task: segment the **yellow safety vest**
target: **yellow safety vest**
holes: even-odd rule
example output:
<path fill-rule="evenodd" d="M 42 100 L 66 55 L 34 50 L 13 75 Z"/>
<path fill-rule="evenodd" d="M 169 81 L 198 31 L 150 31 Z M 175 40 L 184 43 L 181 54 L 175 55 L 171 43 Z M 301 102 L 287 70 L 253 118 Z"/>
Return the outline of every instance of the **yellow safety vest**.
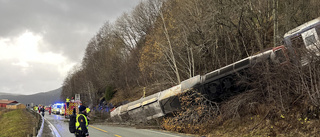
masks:
<path fill-rule="evenodd" d="M 78 114 L 76 118 L 76 129 L 81 130 L 80 123 L 78 120 L 79 116 L 82 115 L 84 118 L 86 122 L 86 127 L 88 127 L 88 124 L 87 117 L 83 114 Z M 79 128 L 78 129 L 78 127 L 79 127 Z"/>
<path fill-rule="evenodd" d="M 86 108 L 86 112 L 89 113 L 90 111 L 90 109 L 88 108 Z"/>
<path fill-rule="evenodd" d="M 67 97 L 66 102 L 70 102 L 70 99 L 68 98 Z"/>

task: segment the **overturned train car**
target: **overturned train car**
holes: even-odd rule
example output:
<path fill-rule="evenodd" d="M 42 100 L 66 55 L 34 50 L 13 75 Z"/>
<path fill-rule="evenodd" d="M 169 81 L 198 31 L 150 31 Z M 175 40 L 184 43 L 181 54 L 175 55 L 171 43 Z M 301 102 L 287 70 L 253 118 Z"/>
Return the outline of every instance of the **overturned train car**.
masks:
<path fill-rule="evenodd" d="M 234 73 L 250 67 L 260 62 L 263 62 L 269 60 L 275 63 L 284 63 L 288 61 L 286 53 L 286 49 L 283 45 L 269 50 L 246 58 L 221 68 L 201 76 L 199 75 L 193 77 L 181 82 L 181 84 L 175 86 L 165 90 L 129 103 L 118 107 L 110 113 L 112 120 L 117 121 L 128 121 L 132 120 L 137 121 L 149 120 L 155 118 L 163 116 L 179 109 L 180 105 L 179 99 L 177 95 L 181 93 L 189 91 L 194 89 L 213 98 L 210 99 L 216 99 L 213 97 L 218 97 L 224 91 L 229 90 L 233 87 L 232 84 L 232 78 L 231 74 L 235 74 Z"/>

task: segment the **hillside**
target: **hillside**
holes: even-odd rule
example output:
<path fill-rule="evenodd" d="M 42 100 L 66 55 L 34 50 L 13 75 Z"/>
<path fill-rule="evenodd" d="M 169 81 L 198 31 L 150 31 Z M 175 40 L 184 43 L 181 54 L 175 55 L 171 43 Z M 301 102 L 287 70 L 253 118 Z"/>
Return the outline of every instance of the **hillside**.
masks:
<path fill-rule="evenodd" d="M 120 17 L 113 23 L 107 22 L 97 32 L 88 43 L 81 65 L 80 69 L 75 69 L 64 79 L 62 96 L 66 97 L 81 93 L 81 99 L 90 104 L 97 105 L 101 97 L 105 97 L 107 102 L 118 106 L 124 102 L 131 101 L 146 94 L 146 96 L 172 87 L 193 76 L 206 74 L 270 48 L 282 45 L 285 33 L 304 23 L 320 16 L 318 0 L 278 1 L 240 1 L 198 0 L 161 0 L 159 1 L 145 1 L 138 5 L 131 13 L 127 13 Z M 197 134 L 209 134 L 213 132 L 213 136 L 222 136 L 233 131 L 239 133 L 240 131 L 233 129 L 245 130 L 242 135 L 229 134 L 232 136 L 263 136 L 286 135 L 295 130 L 296 135 L 306 133 L 314 127 L 307 127 L 306 131 L 298 126 L 291 126 L 301 119 L 311 119 L 317 121 L 319 117 L 320 95 L 320 70 L 319 63 L 312 63 L 305 69 L 289 63 L 281 66 L 266 61 L 251 68 L 254 70 L 240 72 L 234 77 L 226 77 L 235 83 L 231 83 L 220 78 L 217 82 L 208 83 L 203 87 L 209 87 L 211 93 L 219 92 L 235 85 L 237 87 L 226 91 L 231 96 L 222 96 L 218 103 L 209 99 L 210 95 L 200 95 L 182 98 L 182 106 L 183 110 L 158 121 L 163 129 L 179 132 Z M 261 133 L 245 135 L 258 128 L 262 129 L 265 125 L 269 127 L 267 134 Z M 255 119 L 259 122 L 248 129 L 244 129 L 247 122 L 251 122 Z M 298 37 L 293 39 L 295 44 L 300 45 L 304 41 Z M 292 54 L 303 55 L 303 50 Z M 297 62 L 297 58 L 292 58 L 293 62 Z M 309 58 L 320 61 L 313 56 Z M 277 9 L 271 5 L 278 5 Z M 221 127 L 222 130 L 213 131 Z M 284 119 L 289 120 L 278 123 Z"/>
<path fill-rule="evenodd" d="M 61 93 L 62 89 L 63 88 L 58 88 L 58 89 L 46 92 L 39 93 L 30 95 L 17 95 L 4 93 L 0 93 L 0 99 L 4 99 L 15 100 L 21 103 L 25 104 L 34 103 L 34 105 L 39 104 L 43 104 L 47 105 L 52 104 L 56 102 L 61 101 L 60 98 Z"/>
<path fill-rule="evenodd" d="M 114 23 L 106 21 L 88 43 L 80 68 L 72 70 L 63 83 L 63 97 L 74 96 L 74 94 L 81 94 L 81 99 L 89 104 L 98 105 L 100 98 L 106 94 L 106 89 L 111 87 L 116 90 L 115 99 L 117 104 L 137 97 L 136 93 L 133 89 L 145 89 L 147 95 L 161 91 L 178 84 L 182 81 L 196 75 L 202 75 L 220 68 L 274 46 L 281 45 L 282 37 L 286 32 L 306 22 L 319 16 L 317 10 L 318 2 L 312 1 L 307 2 L 300 0 L 296 2 L 279 1 L 279 11 L 277 17 L 278 28 L 274 28 L 274 23 L 272 1 L 255 2 L 247 1 L 232 2 L 228 1 L 223 2 L 216 0 L 197 0 L 193 1 L 183 0 L 174 0 L 170 1 L 146 1 L 142 2 L 135 7 L 132 12 L 125 14 L 117 19 Z M 313 6 L 306 9 L 305 5 Z M 142 94 L 144 91 L 138 91 Z"/>

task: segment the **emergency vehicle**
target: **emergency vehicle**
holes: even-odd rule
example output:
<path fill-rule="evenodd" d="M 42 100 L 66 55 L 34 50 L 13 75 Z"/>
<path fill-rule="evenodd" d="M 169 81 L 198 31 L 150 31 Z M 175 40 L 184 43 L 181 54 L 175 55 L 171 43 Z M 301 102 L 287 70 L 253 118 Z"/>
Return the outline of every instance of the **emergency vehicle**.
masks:
<path fill-rule="evenodd" d="M 62 114 L 60 113 L 62 108 L 63 108 L 64 104 L 65 103 L 55 103 L 52 107 L 52 113 L 55 114 Z"/>
<path fill-rule="evenodd" d="M 73 110 L 75 107 L 76 113 L 77 115 L 79 112 L 79 106 L 81 105 L 81 101 L 77 100 L 73 101 L 73 100 L 69 102 L 69 104 L 68 106 L 66 101 L 65 104 L 65 111 L 64 116 L 65 114 L 65 118 L 69 118 L 71 114 L 72 115 L 73 114 Z"/>

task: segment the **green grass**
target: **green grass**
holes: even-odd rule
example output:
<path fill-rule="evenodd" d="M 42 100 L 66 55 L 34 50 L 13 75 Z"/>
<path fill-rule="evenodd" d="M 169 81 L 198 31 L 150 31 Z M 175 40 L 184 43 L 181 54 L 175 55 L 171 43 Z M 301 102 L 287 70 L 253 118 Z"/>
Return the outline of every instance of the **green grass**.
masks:
<path fill-rule="evenodd" d="M 24 109 L 17 109 L 19 110 L 2 111 L 4 112 L 0 113 L 0 137 L 25 137 L 29 134 L 32 134 L 32 128 L 34 127 L 35 119 L 33 116 Z"/>

